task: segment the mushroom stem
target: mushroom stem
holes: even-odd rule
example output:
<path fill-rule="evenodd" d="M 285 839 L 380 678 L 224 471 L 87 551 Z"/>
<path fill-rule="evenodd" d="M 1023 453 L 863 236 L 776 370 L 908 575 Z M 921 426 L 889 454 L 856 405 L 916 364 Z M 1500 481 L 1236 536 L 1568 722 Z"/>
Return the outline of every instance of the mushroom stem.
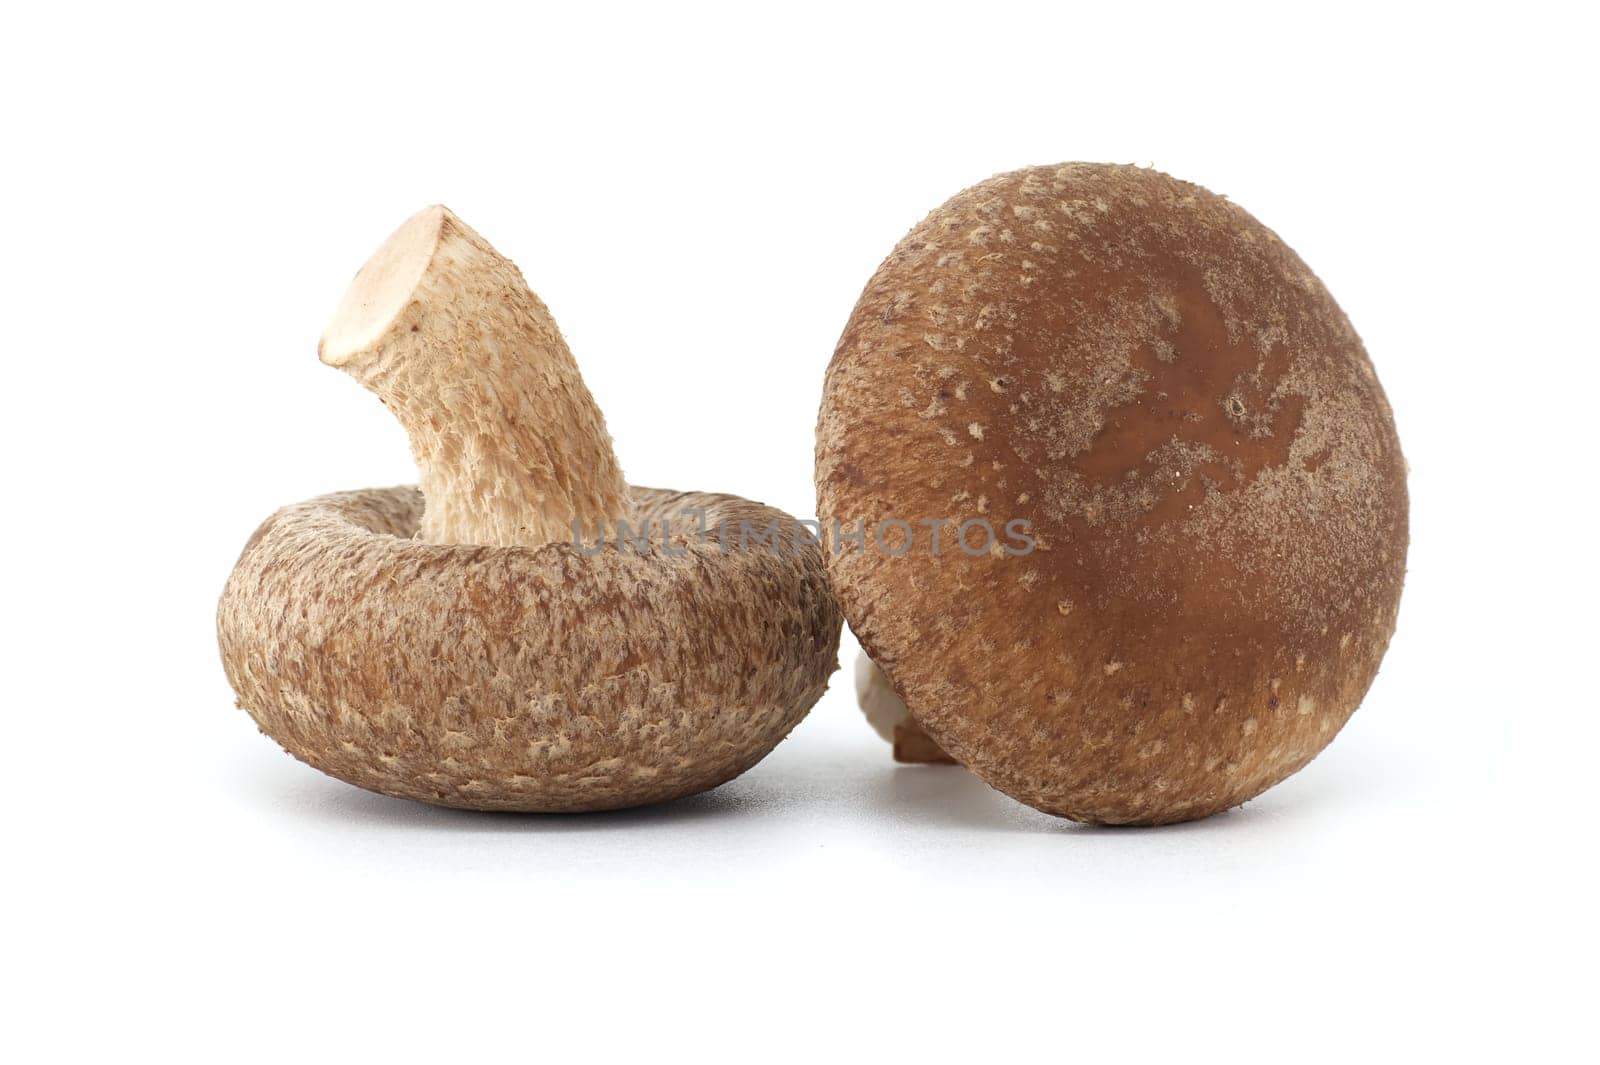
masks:
<path fill-rule="evenodd" d="M 446 208 L 437 205 L 419 212 L 393 233 L 356 276 L 322 337 L 318 355 L 324 363 L 344 370 L 380 397 L 406 429 L 419 470 L 425 503 L 419 536 L 430 543 L 535 546 L 574 537 L 576 527 L 586 539 L 599 535 L 599 522 L 627 516 L 629 495 L 601 415 L 551 314 L 513 265 Z"/>

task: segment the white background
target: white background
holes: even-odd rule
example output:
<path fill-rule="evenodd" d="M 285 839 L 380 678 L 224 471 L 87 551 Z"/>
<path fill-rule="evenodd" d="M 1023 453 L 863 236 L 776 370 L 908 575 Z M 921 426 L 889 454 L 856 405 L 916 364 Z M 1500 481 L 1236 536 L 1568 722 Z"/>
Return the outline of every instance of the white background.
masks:
<path fill-rule="evenodd" d="M 161 1059 L 789 1059 L 1142 1060 L 1594 1058 L 1595 464 L 1595 35 L 1574 6 L 1440 7 L 1011 6 L 983 1 L 961 6 L 650 9 L 460 5 L 53 8 L 0 14 L 5 557 L 5 1042 L 14 1061 L 159 1052 Z M 1363 334 L 1393 404 L 1412 472 L 1413 544 L 1399 631 L 1366 705 L 1309 769 L 1243 809 L 1199 823 L 1150 831 L 1085 829 L 1022 808 L 956 769 L 897 768 L 856 712 L 847 671 L 778 752 L 734 784 L 664 808 L 588 817 L 478 817 L 367 795 L 292 761 L 235 709 L 214 647 L 214 601 L 244 539 L 277 506 L 327 491 L 412 480 L 404 434 L 371 395 L 315 359 L 315 340 L 350 276 L 396 223 L 442 200 L 516 261 L 559 318 L 635 483 L 735 492 L 810 515 L 812 432 L 824 366 L 858 291 L 904 230 L 958 189 L 1001 169 L 1074 159 L 1148 163 L 1231 196 L 1284 236 L 1325 280 Z"/>

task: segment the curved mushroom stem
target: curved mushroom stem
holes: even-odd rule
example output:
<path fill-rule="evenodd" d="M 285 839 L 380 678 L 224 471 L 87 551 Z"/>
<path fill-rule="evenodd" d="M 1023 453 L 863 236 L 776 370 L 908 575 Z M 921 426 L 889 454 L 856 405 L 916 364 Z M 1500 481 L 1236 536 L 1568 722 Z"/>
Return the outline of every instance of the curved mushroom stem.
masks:
<path fill-rule="evenodd" d="M 601 415 L 552 316 L 515 267 L 447 209 L 438 205 L 419 212 L 393 233 L 356 276 L 320 341 L 319 358 L 346 371 L 381 398 L 406 428 L 420 473 L 425 506 L 419 535 L 428 542 L 533 546 L 574 537 L 574 522 L 587 540 L 599 535 L 599 523 L 626 517 L 629 496 Z"/>

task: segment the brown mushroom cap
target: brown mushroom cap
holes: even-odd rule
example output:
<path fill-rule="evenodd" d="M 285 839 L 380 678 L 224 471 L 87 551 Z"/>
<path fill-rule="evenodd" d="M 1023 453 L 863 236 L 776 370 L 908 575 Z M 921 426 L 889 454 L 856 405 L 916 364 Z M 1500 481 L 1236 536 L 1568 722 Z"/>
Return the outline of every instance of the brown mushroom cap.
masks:
<path fill-rule="evenodd" d="M 712 788 L 753 765 L 779 742 L 819 698 L 836 664 L 841 618 L 828 589 L 821 549 L 786 513 L 734 497 L 627 487 L 604 422 L 552 317 L 514 265 L 446 209 L 433 206 L 403 224 L 358 273 L 323 338 L 320 355 L 378 394 L 408 430 L 422 486 L 343 493 L 284 508 L 256 530 L 226 586 L 217 612 L 221 658 L 243 708 L 293 755 L 338 778 L 379 792 L 456 807 L 535 811 L 602 810 L 665 800 Z"/>
<path fill-rule="evenodd" d="M 347 782 L 386 794 L 460 808 L 538 811 L 605 810 L 671 799 L 715 787 L 754 765 L 786 735 L 822 694 L 836 661 L 841 618 L 829 595 L 820 550 L 722 549 L 716 527 L 789 522 L 782 512 L 732 496 L 632 489 L 638 521 L 671 521 L 671 555 L 657 536 L 644 554 L 612 542 L 591 557 L 569 542 L 530 548 L 427 544 L 414 539 L 424 510 L 421 492 L 405 487 L 339 493 L 283 508 L 253 535 L 227 584 L 217 614 L 224 667 L 242 705 L 266 732 L 300 760 Z M 710 532 L 704 539 L 684 509 L 702 509 Z"/>
<path fill-rule="evenodd" d="M 1357 334 L 1316 276 L 1269 230 L 1228 200 L 1150 169 L 1079 163 L 1005 173 L 958 194 L 912 230 L 870 280 L 843 333 L 826 377 L 817 438 L 818 511 L 826 526 L 867 524 L 867 550 L 833 537 L 827 565 L 846 619 L 932 740 L 995 787 L 1037 808 L 1083 821 L 1154 824 L 1198 817 L 1242 803 L 1307 764 L 1347 721 L 1372 681 L 1395 625 L 1408 543 L 1405 468 L 1387 401 Z M 974 556 L 952 546 L 953 525 L 935 556 L 925 520 L 987 520 L 997 533 L 992 551 Z M 887 519 L 912 523 L 916 539 L 903 557 L 876 548 L 872 530 Z M 1011 520 L 1023 521 L 1033 549 L 1004 533 Z"/>

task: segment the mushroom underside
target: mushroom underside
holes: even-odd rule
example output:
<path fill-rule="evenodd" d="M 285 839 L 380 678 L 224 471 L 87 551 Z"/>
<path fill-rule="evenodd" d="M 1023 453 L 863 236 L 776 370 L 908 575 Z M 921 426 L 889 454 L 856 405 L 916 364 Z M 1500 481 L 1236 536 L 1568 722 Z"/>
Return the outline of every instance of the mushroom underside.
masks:
<path fill-rule="evenodd" d="M 633 532 L 648 528 L 648 541 L 556 542 L 534 548 L 431 544 L 415 539 L 424 504 L 417 488 L 399 487 L 338 493 L 284 508 L 267 520 L 249 541 L 218 605 L 218 634 L 225 668 L 243 709 L 293 756 L 333 776 L 372 791 L 459 808 L 553 812 L 613 809 L 667 800 L 712 788 L 751 767 L 781 741 L 821 695 L 836 664 L 841 618 L 827 589 L 821 552 L 811 543 L 740 541 L 738 529 L 793 528 L 788 514 L 737 497 L 632 488 Z"/>

